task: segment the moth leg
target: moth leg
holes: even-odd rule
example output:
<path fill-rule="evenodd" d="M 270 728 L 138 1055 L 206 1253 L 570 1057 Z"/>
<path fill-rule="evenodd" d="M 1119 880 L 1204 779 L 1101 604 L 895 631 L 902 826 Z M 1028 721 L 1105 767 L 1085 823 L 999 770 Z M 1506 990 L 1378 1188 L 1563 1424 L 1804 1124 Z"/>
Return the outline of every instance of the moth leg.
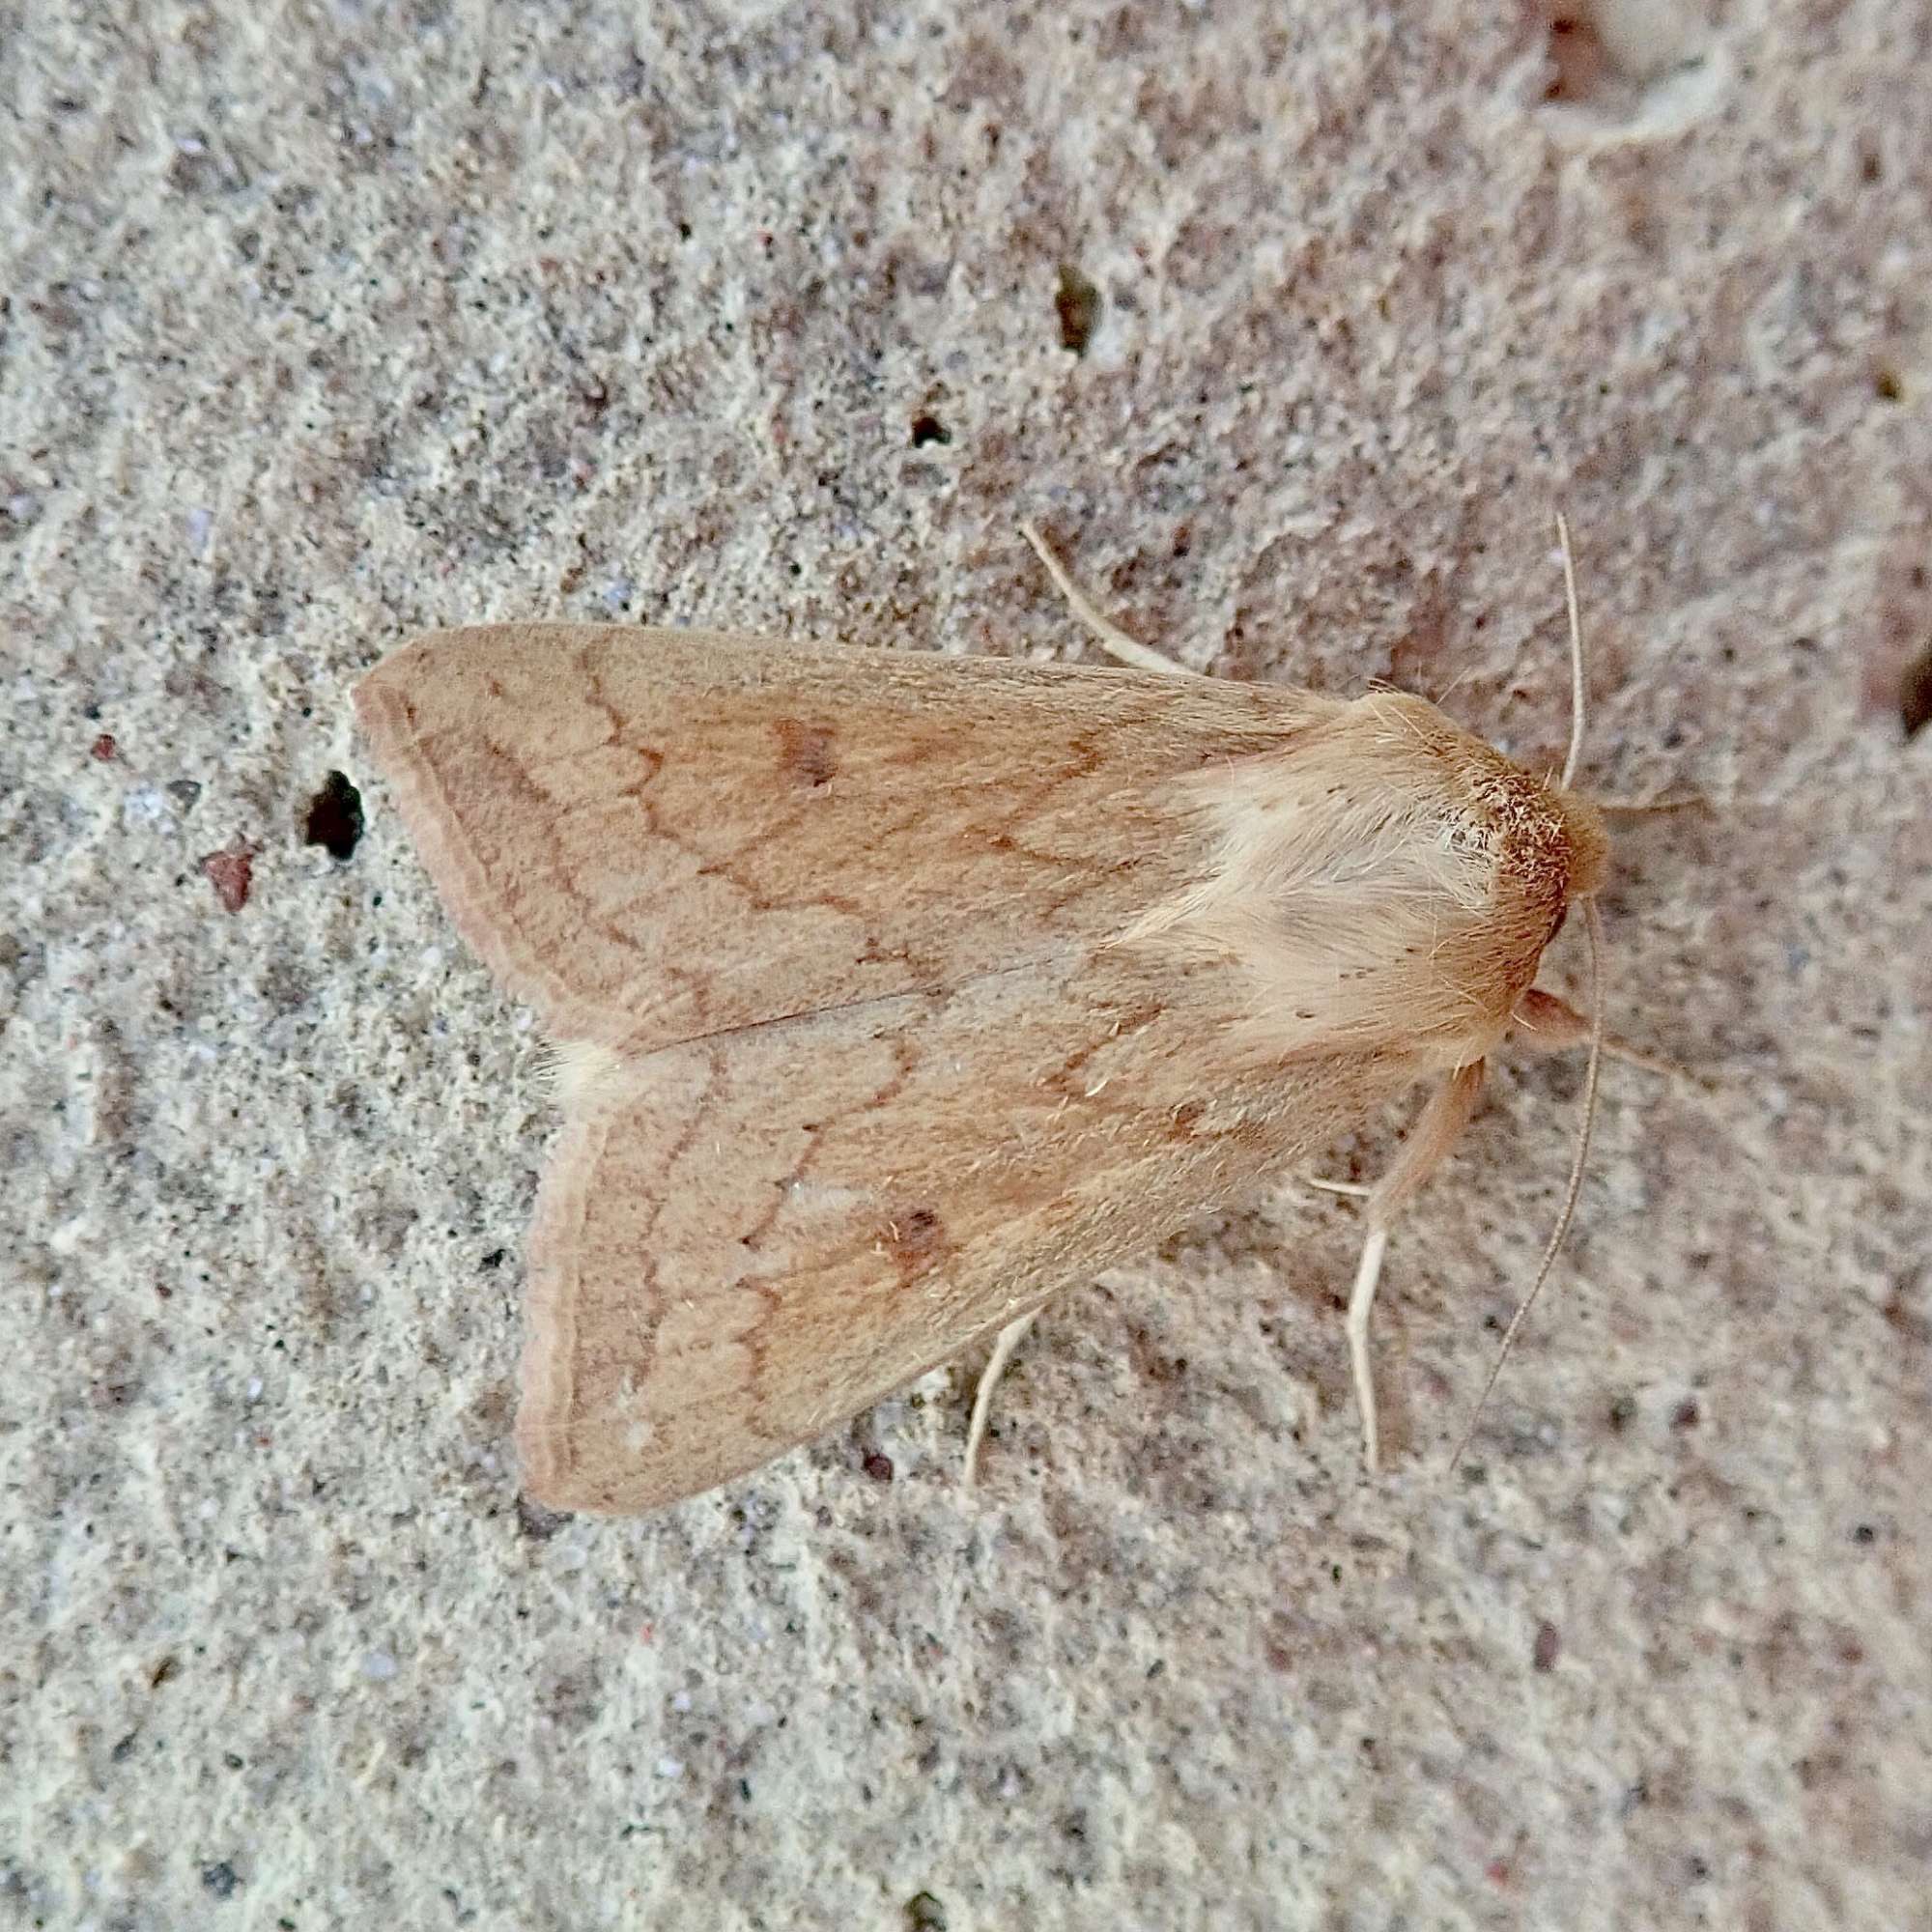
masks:
<path fill-rule="evenodd" d="M 975 1481 L 978 1455 L 988 1425 L 993 1391 L 1011 1357 L 1037 1320 L 1037 1310 L 1002 1327 L 978 1384 L 970 1421 L 964 1460 L 963 1486 L 970 1488 Z"/>
<path fill-rule="evenodd" d="M 1396 1210 L 1419 1190 L 1451 1151 L 1474 1110 L 1482 1086 L 1485 1063 L 1477 1061 L 1453 1072 L 1431 1097 L 1392 1166 L 1367 1194 L 1367 1236 L 1348 1309 L 1347 1329 L 1352 1373 L 1363 1430 L 1365 1464 L 1372 1474 L 1378 1470 L 1380 1452 L 1378 1412 L 1372 1372 L 1370 1321 L 1390 1229 Z"/>
<path fill-rule="evenodd" d="M 1533 987 L 1522 996 L 1512 1014 L 1513 1037 L 1531 1052 L 1552 1054 L 1587 1047 L 1591 1037 L 1591 1018 L 1558 996 Z M 1664 1057 L 1650 1054 L 1607 1034 L 1602 1045 L 1605 1056 L 1701 1085 L 1705 1084 L 1696 1073 Z"/>
<path fill-rule="evenodd" d="M 1521 996 L 1510 1017 L 1514 1036 L 1531 1051 L 1539 1053 L 1559 1053 L 1587 1043 L 1592 1027 L 1589 1017 L 1561 997 L 1533 987 Z"/>
<path fill-rule="evenodd" d="M 1119 661 L 1134 668 L 1183 676 L 1198 675 L 1181 663 L 1137 640 L 1110 621 L 1073 581 L 1033 524 L 1021 523 L 1019 531 L 1032 547 L 1077 619 L 1091 631 L 1102 647 Z"/>

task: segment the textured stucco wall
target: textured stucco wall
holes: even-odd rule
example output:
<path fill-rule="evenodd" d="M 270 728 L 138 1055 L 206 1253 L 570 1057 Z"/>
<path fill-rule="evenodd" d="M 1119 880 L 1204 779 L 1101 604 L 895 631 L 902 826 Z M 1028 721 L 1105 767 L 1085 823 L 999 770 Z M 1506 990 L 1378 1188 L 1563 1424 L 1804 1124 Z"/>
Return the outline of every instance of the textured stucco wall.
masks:
<path fill-rule="evenodd" d="M 336 7 L 166 4 L 0 8 L 0 1093 L 7 1345 L 0 1361 L 0 1922 L 62 1927 L 1550 1926 L 1892 1927 L 1918 1922 L 1932 1873 L 1928 1634 L 1928 736 L 1904 743 L 1895 693 L 1927 635 L 1932 181 L 1924 0 L 1679 8 L 1305 5 Z M 412 629 L 498 616 L 614 617 L 1052 656 L 1085 648 L 1012 529 L 1037 515 L 1131 627 L 1229 676 L 1418 688 L 1527 761 L 1562 745 L 1565 666 L 1549 512 L 1577 525 L 1592 646 L 1591 782 L 1623 796 L 1695 788 L 1720 808 L 1628 824 L 1607 906 L 1616 1025 L 1708 1075 L 1709 1090 L 1612 1067 L 1576 1238 L 1463 1469 L 1442 1471 L 1561 1189 L 1578 1069 L 1510 1065 L 1460 1158 L 1399 1234 L 1380 1329 L 1398 1466 L 1361 1475 L 1337 1308 L 1357 1239 L 1351 1209 L 1292 1186 L 1057 1304 L 1006 1382 L 980 1492 L 957 1488 L 970 1363 L 735 1488 L 643 1524 L 552 1519 L 520 1505 L 508 1448 L 523 1232 L 548 1128 L 537 1042 L 456 942 L 349 725 L 350 682 Z M 360 786 L 368 831 L 344 860 L 304 837 L 328 773 Z M 1342 1159 L 1372 1173 L 1397 1125 L 1379 1122 Z"/>

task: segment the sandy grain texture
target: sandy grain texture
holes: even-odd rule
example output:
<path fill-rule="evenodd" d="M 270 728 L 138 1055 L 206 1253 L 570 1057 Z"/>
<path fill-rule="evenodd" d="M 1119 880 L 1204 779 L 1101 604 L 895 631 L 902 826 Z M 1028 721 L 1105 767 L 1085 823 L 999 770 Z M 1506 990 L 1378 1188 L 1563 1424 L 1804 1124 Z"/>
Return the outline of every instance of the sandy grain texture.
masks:
<path fill-rule="evenodd" d="M 1522 5 L 767 6 L 0 6 L 0 1252 L 10 1326 L 0 1372 L 0 1923 L 54 1927 L 1879 1927 L 1917 1923 L 1932 1874 L 1932 1585 L 1928 755 L 1897 715 L 1932 634 L 1932 148 L 1924 141 L 1925 2 Z M 482 619 L 604 617 L 1049 657 L 1086 649 L 1012 528 L 1036 515 L 1129 627 L 1227 676 L 1417 688 L 1526 761 L 1557 754 L 1565 728 L 1561 613 L 1548 515 L 1575 520 L 1594 644 L 1592 773 L 1621 795 L 1694 787 L 1728 808 L 1628 828 L 1607 902 L 1617 1025 L 1711 1076 L 1711 1093 L 1613 1069 L 1575 1247 L 1462 1472 L 1441 1471 L 1562 1183 L 1577 1069 L 1520 1065 L 1397 1240 L 1381 1322 L 1398 1468 L 1362 1478 L 1338 1311 L 1356 1242 L 1351 1211 L 1289 1185 L 1057 1305 L 1009 1377 L 979 1493 L 956 1488 L 967 1383 L 941 1373 L 836 1437 L 653 1522 L 599 1525 L 520 1505 L 508 1446 L 523 1234 L 549 1125 L 536 1042 L 455 940 L 349 725 L 348 685 L 411 631 Z M 1373 1172 L 1394 1122 L 1337 1157 Z"/>

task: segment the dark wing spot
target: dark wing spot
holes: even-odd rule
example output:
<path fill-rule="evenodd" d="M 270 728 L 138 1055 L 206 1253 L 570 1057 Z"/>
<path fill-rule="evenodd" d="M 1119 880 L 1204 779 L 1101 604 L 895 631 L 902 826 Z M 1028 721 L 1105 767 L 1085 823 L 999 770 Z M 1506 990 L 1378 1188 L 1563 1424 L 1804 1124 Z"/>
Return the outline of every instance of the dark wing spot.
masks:
<path fill-rule="evenodd" d="M 927 1271 L 946 1243 L 944 1225 L 938 1213 L 929 1207 L 919 1206 L 895 1215 L 883 1231 L 884 1244 L 904 1278 L 909 1279 Z"/>
<path fill-rule="evenodd" d="M 831 726 L 795 720 L 783 720 L 777 724 L 781 767 L 799 783 L 814 788 L 824 785 L 837 774 L 838 767 L 836 733 Z"/>

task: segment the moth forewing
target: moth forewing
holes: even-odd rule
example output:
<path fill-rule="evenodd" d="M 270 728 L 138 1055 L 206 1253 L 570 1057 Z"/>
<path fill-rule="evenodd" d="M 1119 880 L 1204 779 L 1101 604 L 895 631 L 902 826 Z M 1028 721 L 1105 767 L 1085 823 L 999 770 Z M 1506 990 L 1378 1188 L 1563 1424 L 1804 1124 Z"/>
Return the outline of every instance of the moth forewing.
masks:
<path fill-rule="evenodd" d="M 901 996 L 657 1050 L 574 1097 L 542 1190 L 530 1256 L 532 1312 L 520 1438 L 532 1492 L 556 1506 L 623 1512 L 650 1508 L 739 1474 L 824 1430 L 1039 1305 L 1056 1289 L 1144 1254 L 1204 1204 L 1230 1200 L 1302 1163 L 1406 1085 L 1409 1076 L 1369 1055 L 1232 1070 L 1201 1046 L 1233 1021 L 1240 987 L 1232 968 L 1187 971 L 1113 952 L 1017 967 L 930 994 Z"/>
<path fill-rule="evenodd" d="M 1287 746 L 1330 703 L 1307 694 L 1121 670 L 773 643 L 723 634 L 565 626 L 505 626 L 429 634 L 388 657 L 357 686 L 356 710 L 443 899 L 484 962 L 560 1038 L 593 1038 L 630 1050 L 940 985 L 1110 937 L 1200 872 L 1208 832 L 1164 794 L 1176 775 Z"/>

